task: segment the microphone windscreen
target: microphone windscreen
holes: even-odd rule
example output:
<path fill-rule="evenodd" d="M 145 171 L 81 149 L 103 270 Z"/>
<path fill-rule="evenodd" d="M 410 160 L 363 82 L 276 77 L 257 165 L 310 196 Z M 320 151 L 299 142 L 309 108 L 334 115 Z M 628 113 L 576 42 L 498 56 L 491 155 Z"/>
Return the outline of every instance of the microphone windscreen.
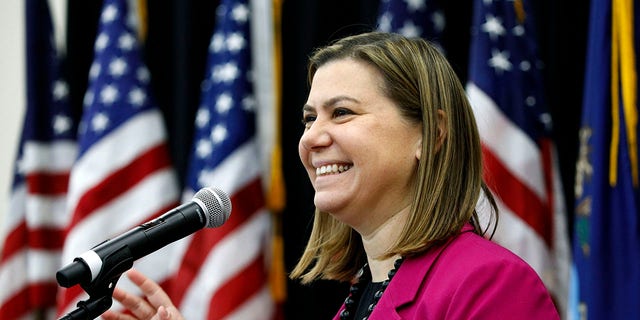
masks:
<path fill-rule="evenodd" d="M 198 200 L 205 206 L 206 214 L 206 223 L 205 227 L 210 228 L 218 227 L 224 224 L 230 216 L 232 208 L 231 200 L 225 192 L 219 189 L 210 187 L 200 189 L 194 196 L 193 199 Z"/>

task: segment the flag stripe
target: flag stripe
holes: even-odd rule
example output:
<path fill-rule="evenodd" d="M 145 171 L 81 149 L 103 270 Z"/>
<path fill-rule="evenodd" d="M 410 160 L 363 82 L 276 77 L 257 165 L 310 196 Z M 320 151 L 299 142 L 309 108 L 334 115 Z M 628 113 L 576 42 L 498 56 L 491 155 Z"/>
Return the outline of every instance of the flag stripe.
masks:
<path fill-rule="evenodd" d="M 72 261 L 74 257 L 106 239 L 124 232 L 143 220 L 148 219 L 167 206 L 177 201 L 178 193 L 177 188 L 171 184 L 175 176 L 171 169 L 165 169 L 147 177 L 138 184 L 104 206 L 95 209 L 93 213 L 69 230 L 65 244 L 65 251 L 62 257 L 63 261 L 68 262 Z"/>
<path fill-rule="evenodd" d="M 31 228 L 29 231 L 29 247 L 34 249 L 53 250 L 58 250 L 63 247 L 64 239 L 64 230 L 56 229 L 41 229 Z"/>
<path fill-rule="evenodd" d="M 48 195 L 53 196 L 66 194 L 68 184 L 69 172 L 59 173 L 49 173 L 37 172 L 37 173 L 26 174 L 27 185 L 29 186 L 29 192 L 35 194 Z"/>
<path fill-rule="evenodd" d="M 533 228 L 538 235 L 550 246 L 552 242 L 551 227 L 551 214 L 550 207 L 544 203 L 532 192 L 523 184 L 521 180 L 515 177 L 491 151 L 483 146 L 483 155 L 485 163 L 485 179 L 492 190 L 504 203 L 508 207 L 524 221 Z"/>
<path fill-rule="evenodd" d="M 75 208 L 80 197 L 85 191 L 98 184 L 108 176 L 122 167 L 132 162 L 143 153 L 165 142 L 166 135 L 161 114 L 156 110 L 151 109 L 137 114 L 110 133 L 108 137 L 97 141 L 79 158 L 73 166 L 73 173 L 70 177 L 70 184 L 75 187 L 69 191 L 68 202 L 70 208 Z"/>
<path fill-rule="evenodd" d="M 25 172 L 38 172 L 67 173 L 72 166 L 76 158 L 77 152 L 77 147 L 74 141 L 63 140 L 56 140 L 47 143 L 32 141 L 26 141 L 24 145 L 24 157 L 21 164 Z"/>
<path fill-rule="evenodd" d="M 273 303 L 273 297 L 271 292 L 267 286 L 264 286 L 257 294 L 253 295 L 250 299 L 240 306 L 231 314 L 226 318 L 231 320 L 256 319 L 283 319 L 281 315 L 277 315 L 276 312 L 281 312 L 276 309 Z"/>
<path fill-rule="evenodd" d="M 120 169 L 112 171 L 112 173 L 105 177 L 101 182 L 90 189 L 85 191 L 76 205 L 72 225 L 85 218 L 96 209 L 117 198 L 124 192 L 139 183 L 150 174 L 170 166 L 170 162 L 167 156 L 168 150 L 166 144 L 160 144 L 143 153 L 136 159 Z"/>
<path fill-rule="evenodd" d="M 266 284 L 267 275 L 264 267 L 266 258 L 262 255 L 258 255 L 251 263 L 230 279 L 216 291 L 211 300 L 209 316 L 210 319 L 222 319 L 232 313 L 232 312 L 246 301 L 240 297 L 251 297 L 257 294 Z"/>
<path fill-rule="evenodd" d="M 51 270 L 42 266 L 59 265 L 59 252 L 55 251 L 31 250 L 24 250 L 14 255 L 3 264 L 0 270 L 0 281 L 6 284 L 0 292 L 0 305 L 4 305 L 9 297 L 15 295 L 25 287 L 33 283 L 46 283 L 48 282 L 55 283 L 55 272 L 51 272 Z M 40 299 L 37 297 L 31 297 L 31 299 Z"/>
<path fill-rule="evenodd" d="M 14 227 L 10 229 L 9 233 L 5 235 L 5 240 L 4 246 L 2 249 L 2 254 L 0 257 L 0 265 L 4 263 L 14 255 L 21 250 L 27 248 L 27 238 L 26 240 L 27 228 L 26 221 L 22 221 L 19 225 Z"/>
<path fill-rule="evenodd" d="M 492 152 L 514 176 L 524 184 L 544 202 L 547 195 L 545 189 L 544 176 L 530 173 L 543 172 L 542 164 L 537 160 L 541 157 L 537 144 L 525 133 L 511 121 L 489 96 L 473 83 L 467 83 L 466 91 L 470 99 L 482 141 L 486 148 L 492 150 Z"/>
<path fill-rule="evenodd" d="M 0 319 L 17 319 L 36 308 L 52 308 L 55 304 L 56 300 L 55 299 L 58 285 L 54 282 L 50 283 L 32 283 L 24 287 L 13 296 L 6 300 L 0 307 Z"/>
<path fill-rule="evenodd" d="M 207 254 L 207 258 L 201 266 L 198 275 L 186 293 L 181 309 L 187 310 L 191 313 L 185 313 L 185 319 L 200 319 L 205 318 L 209 308 L 210 297 L 226 282 L 241 271 L 266 249 L 266 241 L 270 236 L 270 215 L 267 210 L 263 209 L 252 215 L 251 219 L 239 226 L 235 231 L 224 238 Z M 257 316 L 251 320 L 271 319 L 273 315 L 265 311 Z M 273 304 L 272 297 L 262 303 Z M 252 297 L 243 297 L 245 301 Z M 232 258 L 233 263 L 229 262 Z M 262 266 L 267 267 L 266 263 Z"/>

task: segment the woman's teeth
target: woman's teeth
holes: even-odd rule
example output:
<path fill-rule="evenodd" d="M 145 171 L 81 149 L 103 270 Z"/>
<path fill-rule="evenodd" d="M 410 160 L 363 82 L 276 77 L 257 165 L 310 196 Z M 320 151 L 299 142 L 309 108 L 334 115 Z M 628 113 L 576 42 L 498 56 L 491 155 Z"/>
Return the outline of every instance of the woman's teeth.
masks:
<path fill-rule="evenodd" d="M 350 169 L 352 165 L 339 164 L 341 165 L 335 164 L 331 164 L 333 165 L 327 165 L 316 168 L 316 175 L 319 176 L 324 175 L 341 173 Z"/>

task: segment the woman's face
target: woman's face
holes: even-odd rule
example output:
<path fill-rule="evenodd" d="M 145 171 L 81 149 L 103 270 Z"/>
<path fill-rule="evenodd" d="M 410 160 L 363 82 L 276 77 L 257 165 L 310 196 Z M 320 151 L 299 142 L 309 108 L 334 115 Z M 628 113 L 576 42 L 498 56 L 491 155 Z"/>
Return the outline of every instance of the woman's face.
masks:
<path fill-rule="evenodd" d="M 382 93 L 382 75 L 373 67 L 365 63 L 350 59 L 341 59 L 324 65 L 318 69 L 314 76 L 308 100 L 303 108 L 304 133 L 299 141 L 299 154 L 315 190 L 314 204 L 321 211 L 329 213 L 360 231 L 373 230 L 395 213 L 408 207 L 412 196 L 411 190 L 421 147 L 421 127 L 402 118 L 395 103 Z"/>

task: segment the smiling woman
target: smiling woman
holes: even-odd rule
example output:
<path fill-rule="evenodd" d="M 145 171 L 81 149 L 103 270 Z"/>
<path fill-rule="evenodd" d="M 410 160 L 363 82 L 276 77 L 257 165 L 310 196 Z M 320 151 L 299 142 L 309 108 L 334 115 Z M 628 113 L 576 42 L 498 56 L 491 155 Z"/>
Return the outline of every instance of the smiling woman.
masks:
<path fill-rule="evenodd" d="M 448 63 L 435 47 L 424 40 L 383 33 L 366 33 L 345 38 L 315 52 L 311 57 L 309 72 L 311 89 L 303 110 L 304 131 L 298 146 L 299 155 L 314 188 L 316 210 L 312 232 L 305 252 L 290 276 L 306 284 L 318 279 L 327 279 L 352 282 L 351 290 L 335 319 L 560 319 L 542 282 L 533 269 L 514 254 L 483 237 L 487 231 L 480 227 L 475 209 L 482 192 L 494 209 L 495 202 L 482 180 L 482 163 L 479 137 L 472 111 L 461 84 Z M 129 276 L 145 295 L 144 299 L 116 288 L 113 295 L 139 319 L 183 319 L 159 285 L 133 270 Z M 103 315 L 105 319 L 132 319 L 124 314 L 108 311 Z"/>
<path fill-rule="evenodd" d="M 388 319 L 393 315 L 405 319 L 486 319 L 499 317 L 526 319 L 559 319 L 548 292 L 535 272 L 522 259 L 483 237 L 488 230 L 481 230 L 475 208 L 482 194 L 496 210 L 493 198 L 482 180 L 482 162 L 479 136 L 472 112 L 461 84 L 446 60 L 432 44 L 420 39 L 410 39 L 398 35 L 373 32 L 345 38 L 314 52 L 309 65 L 310 94 L 303 110 L 304 132 L 299 143 L 299 155 L 314 188 L 316 211 L 312 233 L 304 254 L 290 276 L 307 284 L 319 278 L 352 282 L 349 296 L 335 319 Z"/>

